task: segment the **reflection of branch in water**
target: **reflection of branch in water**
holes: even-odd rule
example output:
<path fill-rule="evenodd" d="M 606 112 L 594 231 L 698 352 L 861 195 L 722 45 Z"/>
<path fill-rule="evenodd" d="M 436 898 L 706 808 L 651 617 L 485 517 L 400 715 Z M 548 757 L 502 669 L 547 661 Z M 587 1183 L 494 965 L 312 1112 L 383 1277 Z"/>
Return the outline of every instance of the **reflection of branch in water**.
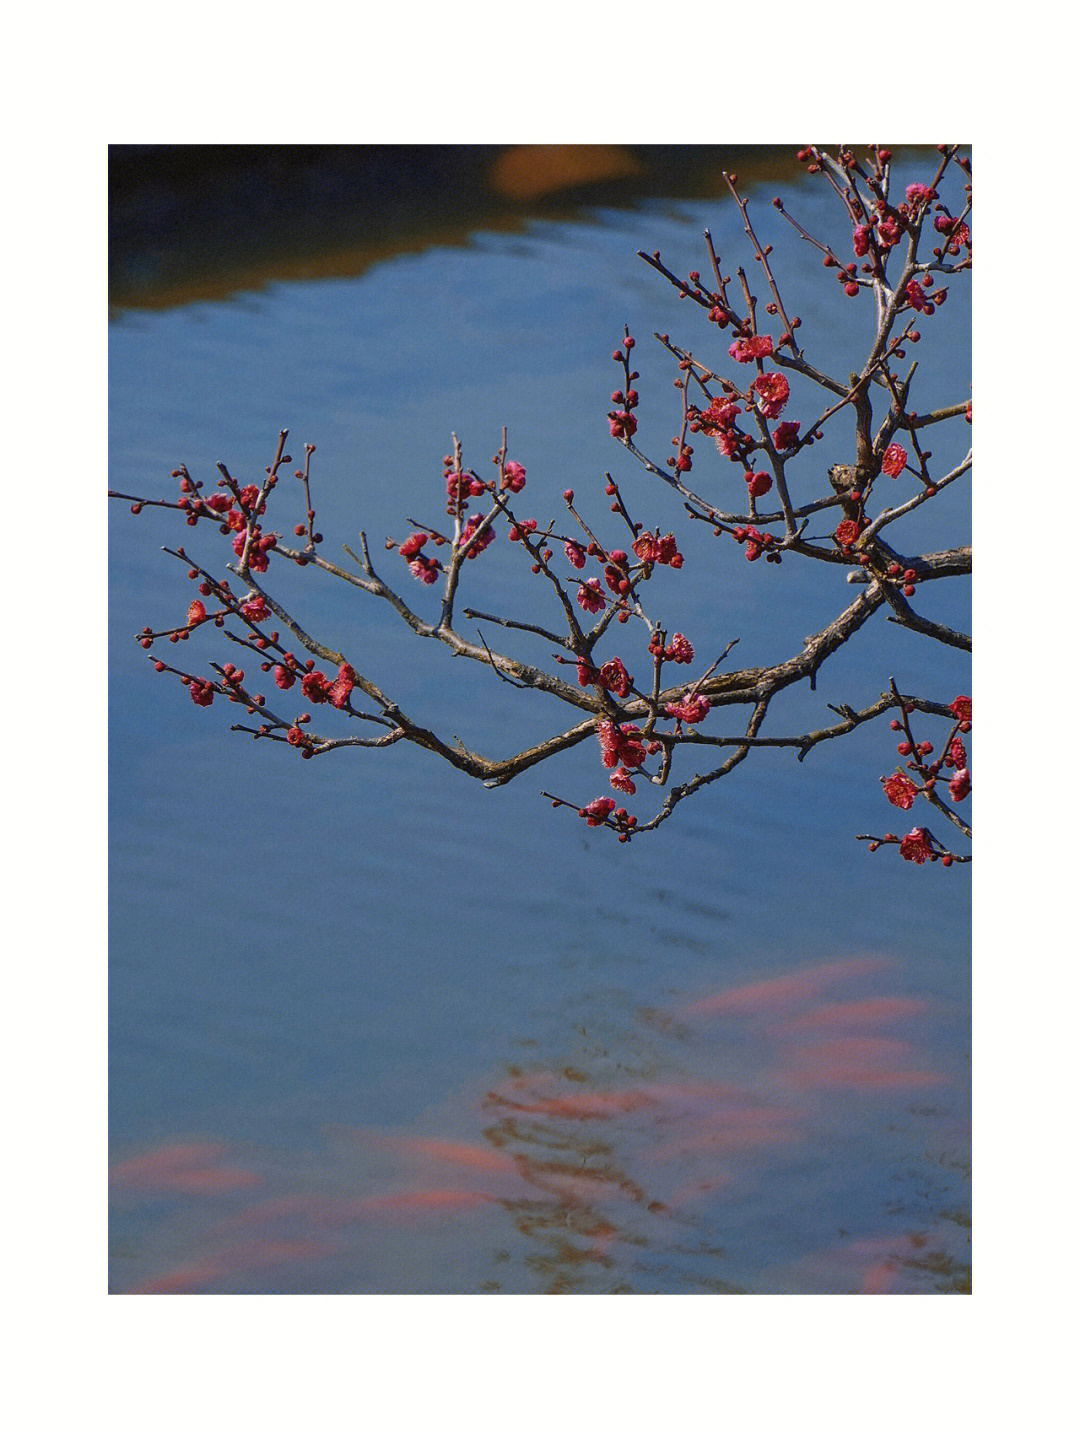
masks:
<path fill-rule="evenodd" d="M 113 1177 L 124 1204 L 180 1195 L 220 1206 L 216 1224 L 199 1217 L 185 1253 L 171 1243 L 133 1282 L 181 1290 L 228 1289 L 258 1270 L 260 1290 L 281 1282 L 286 1265 L 309 1264 L 316 1283 L 346 1292 L 437 1292 L 422 1265 L 445 1257 L 452 1225 L 459 1257 L 496 1269 L 472 1274 L 472 1292 L 732 1292 L 738 1287 L 756 1292 L 965 1292 L 970 1283 L 964 1115 L 956 1115 L 945 1077 L 928 1068 L 924 1029 L 938 1011 L 937 1001 L 886 989 L 883 959 L 863 957 L 823 962 L 672 1004 L 670 1028 L 657 1023 L 658 1009 L 627 1011 L 631 997 L 604 998 L 623 1023 L 608 1018 L 603 1035 L 565 1021 L 574 1047 L 531 1069 L 509 1063 L 494 1089 L 481 1084 L 450 1134 L 330 1125 L 324 1132 L 346 1155 L 309 1155 L 276 1184 L 220 1143 L 175 1143 L 117 1165 Z M 875 1177 L 892 1176 L 884 1195 L 878 1182 L 839 1232 L 815 1206 L 825 1174 L 854 1143 L 872 1147 Z M 785 1230 L 770 1262 L 748 1256 L 746 1235 L 760 1236 L 771 1224 Z M 932 1081 L 936 1090 L 929 1104 L 912 1093 Z M 406 1238 L 422 1226 L 424 1246 Z"/>
<path fill-rule="evenodd" d="M 610 1128 L 611 1119 L 632 1114 L 641 1107 L 640 1098 L 603 1093 L 523 1099 L 491 1091 L 482 1107 L 499 1115 L 484 1131 L 485 1137 L 500 1150 L 512 1150 L 523 1181 L 536 1192 L 529 1196 L 502 1202 L 521 1235 L 530 1243 L 522 1260 L 528 1269 L 544 1278 L 548 1293 L 595 1289 L 600 1274 L 615 1268 L 614 1245 L 648 1248 L 651 1238 L 641 1231 L 641 1218 L 664 1211 L 663 1202 L 650 1198 L 642 1185 L 632 1179 L 615 1155 L 619 1132 Z M 605 1120 L 603 1139 L 593 1126 Z"/>

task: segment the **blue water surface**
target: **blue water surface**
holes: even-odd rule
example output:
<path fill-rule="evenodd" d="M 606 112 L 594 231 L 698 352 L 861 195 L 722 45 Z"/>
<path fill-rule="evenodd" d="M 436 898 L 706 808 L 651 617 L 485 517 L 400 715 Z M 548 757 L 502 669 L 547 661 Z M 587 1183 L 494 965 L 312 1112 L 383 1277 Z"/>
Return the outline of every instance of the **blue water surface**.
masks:
<path fill-rule="evenodd" d="M 962 1290 L 968 1282 L 969 872 L 868 854 L 854 834 L 909 827 L 877 783 L 897 762 L 886 719 L 806 756 L 766 750 L 684 805 L 659 832 L 624 846 L 539 798 L 541 788 L 584 802 L 607 788 L 593 743 L 491 792 L 416 747 L 339 751 L 305 764 L 293 750 L 226 731 L 236 712 L 195 707 L 172 677 L 156 675 L 133 635 L 180 621 L 193 588 L 163 543 L 220 564 L 218 535 L 113 501 L 111 516 L 111 1120 L 114 1155 L 113 1290 L 180 1292 L 910 1292 Z M 715 542 L 609 437 L 605 415 L 620 374 L 609 358 L 626 321 L 639 341 L 641 447 L 662 460 L 678 427 L 679 400 L 657 330 L 722 363 L 725 339 L 634 255 L 659 248 L 674 271 L 705 266 L 700 232 L 710 226 L 727 269 L 748 258 L 733 204 L 658 201 L 384 261 L 357 278 L 276 284 L 229 300 L 117 315 L 111 326 L 111 488 L 131 494 L 171 496 L 178 461 L 212 484 L 218 459 L 244 480 L 258 480 L 285 425 L 294 456 L 314 440 L 314 496 L 330 559 L 366 530 L 378 565 L 425 612 L 436 604 L 381 544 L 443 514 L 442 458 L 454 429 L 482 474 L 507 425 L 511 454 L 529 470 L 521 510 L 543 521 L 560 513 L 566 486 L 612 545 L 618 542 L 602 483 L 608 469 L 646 525 L 676 530 L 687 563 L 649 588 L 664 619 L 711 659 L 734 637 L 740 665 L 781 660 L 854 597 L 840 566 L 747 564 L 735 544 Z M 509 754 L 564 726 L 559 706 L 414 638 L 388 606 L 324 576 L 276 563 L 268 575 L 311 632 L 345 653 L 419 721 L 491 755 Z M 828 724 L 827 703 L 869 704 L 889 682 L 946 701 L 969 688 L 967 657 L 897 629 L 881 612 L 821 670 L 817 687 L 778 702 L 776 728 Z M 814 362 L 843 375 L 859 364 L 871 323 L 867 300 L 837 302 L 810 246 L 793 244 L 764 198 L 756 209 Z M 968 326 L 960 284 L 919 345 L 921 391 L 945 403 L 968 399 Z M 502 536 L 471 569 L 466 604 L 561 626 Z M 914 517 L 905 545 L 943 547 L 968 540 L 968 492 L 961 482 Z M 817 494 L 827 465 L 854 458 L 846 419 L 792 469 L 797 495 Z M 732 503 L 742 479 L 699 435 L 693 482 Z M 788 186 L 784 199 L 806 224 L 843 237 L 825 191 Z M 929 613 L 966 627 L 966 587 L 956 580 L 935 585 Z M 959 420 L 934 430 L 935 465 L 961 458 L 971 431 Z M 203 632 L 184 647 L 182 663 L 201 674 L 226 652 Z M 645 673 L 645 639 L 629 627 L 611 645 Z M 499 645 L 544 664 L 551 645 L 500 633 Z M 809 418 L 821 401 L 795 382 L 787 415 Z M 279 492 L 282 529 L 301 517 L 300 486 Z"/>

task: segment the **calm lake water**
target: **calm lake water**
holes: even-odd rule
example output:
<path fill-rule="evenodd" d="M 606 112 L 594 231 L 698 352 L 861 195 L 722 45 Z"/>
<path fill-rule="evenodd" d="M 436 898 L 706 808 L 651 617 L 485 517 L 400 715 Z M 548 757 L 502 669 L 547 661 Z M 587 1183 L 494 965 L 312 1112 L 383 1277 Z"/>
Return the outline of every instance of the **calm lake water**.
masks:
<path fill-rule="evenodd" d="M 969 1288 L 970 873 L 868 855 L 853 835 L 900 826 L 877 781 L 897 759 L 886 720 L 807 756 L 764 752 L 685 805 L 661 832 L 624 847 L 538 798 L 541 787 L 582 800 L 606 790 L 593 745 L 491 793 L 420 750 L 341 751 L 305 764 L 290 750 L 229 733 L 221 703 L 202 711 L 133 644 L 136 630 L 178 622 L 192 594 L 183 569 L 158 549 L 179 541 L 216 562 L 218 537 L 114 502 L 111 517 L 111 1287 L 115 1292 L 958 1293 Z M 357 276 L 282 282 L 220 300 L 118 312 L 111 325 L 111 487 L 170 496 L 177 462 L 212 483 L 219 458 L 245 480 L 260 476 L 285 425 L 294 455 L 314 440 L 314 498 L 331 558 L 364 527 L 374 542 L 408 532 L 402 515 L 437 520 L 451 428 L 481 473 L 508 425 L 511 454 L 529 469 L 528 514 L 557 515 L 565 486 L 604 524 L 603 470 L 611 469 L 645 522 L 674 528 L 688 560 L 678 580 L 678 625 L 705 654 L 738 637 L 740 664 L 779 660 L 853 597 L 839 567 L 746 565 L 734 545 L 709 544 L 608 435 L 613 350 L 626 320 L 639 340 L 642 447 L 662 457 L 678 424 L 671 368 L 649 335 L 659 329 L 706 352 L 705 326 L 634 253 L 658 248 L 675 271 L 701 265 L 708 225 L 729 268 L 744 258 L 738 213 L 729 201 L 656 198 L 384 259 Z M 507 754 L 549 733 L 558 711 L 414 640 L 388 607 L 308 571 L 280 577 L 313 632 L 347 651 L 415 717 L 490 754 Z M 879 615 L 820 672 L 817 694 L 787 695 L 776 723 L 826 724 L 826 702 L 870 703 L 889 682 L 944 700 L 970 690 L 966 657 L 901 632 Z M 821 268 L 809 246 L 785 243 L 774 259 L 814 357 L 842 375 L 865 353 L 869 307 L 815 295 Z M 946 402 L 968 398 L 967 304 L 960 285 L 918 348 L 926 392 Z M 527 614 L 516 551 L 500 538 L 471 572 L 466 604 Z M 763 232 L 778 241 L 773 192 L 807 223 L 840 235 L 822 189 L 791 180 L 754 196 Z M 921 511 L 908 544 L 968 540 L 968 495 L 959 484 Z M 804 459 L 807 470 L 852 458 L 847 422 Z M 963 582 L 934 586 L 940 618 L 968 625 Z M 961 458 L 971 432 L 959 421 L 934 433 L 935 459 Z M 711 494 L 731 481 L 700 445 L 694 477 Z M 225 654 L 196 636 L 183 654 L 197 674 Z"/>

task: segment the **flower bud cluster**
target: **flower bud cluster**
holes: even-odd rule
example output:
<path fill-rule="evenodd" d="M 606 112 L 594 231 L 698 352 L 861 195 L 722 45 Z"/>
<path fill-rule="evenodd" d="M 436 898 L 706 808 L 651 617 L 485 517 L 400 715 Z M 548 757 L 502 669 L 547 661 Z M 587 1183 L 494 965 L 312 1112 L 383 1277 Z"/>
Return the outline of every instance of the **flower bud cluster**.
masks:
<path fill-rule="evenodd" d="M 650 640 L 649 651 L 655 658 L 680 663 L 692 663 L 694 656 L 694 649 L 689 640 L 679 632 L 675 632 L 670 644 L 665 645 L 662 631 L 656 631 Z"/>

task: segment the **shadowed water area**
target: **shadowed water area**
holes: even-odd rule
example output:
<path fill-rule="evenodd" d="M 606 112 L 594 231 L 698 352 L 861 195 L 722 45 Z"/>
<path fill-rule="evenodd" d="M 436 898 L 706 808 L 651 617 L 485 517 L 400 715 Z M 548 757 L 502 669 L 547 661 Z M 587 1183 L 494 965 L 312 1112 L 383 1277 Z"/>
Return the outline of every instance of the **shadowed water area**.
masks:
<path fill-rule="evenodd" d="M 659 832 L 623 846 L 538 797 L 541 787 L 583 802 L 607 790 L 593 741 L 493 792 L 415 747 L 341 751 L 304 763 L 292 749 L 227 732 L 237 710 L 196 708 L 174 678 L 156 674 L 133 635 L 181 622 L 194 589 L 163 543 L 218 565 L 225 539 L 113 501 L 111 513 L 111 1287 L 115 1292 L 955 1293 L 970 1288 L 970 873 L 865 853 L 853 835 L 909 827 L 877 783 L 897 762 L 886 718 L 806 757 L 765 750 L 683 806 Z M 437 605 L 381 542 L 445 514 L 441 459 L 454 429 L 481 474 L 508 426 L 510 455 L 528 469 L 521 511 L 546 521 L 568 485 L 609 544 L 619 543 L 602 485 L 608 469 L 645 525 L 675 531 L 687 562 L 649 587 L 707 662 L 736 637 L 738 665 L 782 660 L 854 597 L 840 566 L 747 564 L 735 544 L 713 541 L 610 437 L 605 416 L 621 375 L 609 357 L 627 322 L 638 339 L 641 446 L 663 459 L 680 420 L 672 366 L 653 330 L 726 363 L 726 339 L 634 254 L 659 249 L 672 270 L 706 269 L 702 230 L 711 228 L 727 272 L 752 260 L 719 169 L 737 167 L 810 354 L 843 377 L 866 356 L 870 305 L 832 297 L 815 251 L 779 227 L 774 193 L 810 228 L 849 248 L 835 202 L 782 153 L 589 148 L 575 155 L 501 149 L 192 155 L 128 147 L 113 158 L 110 487 L 171 498 L 179 461 L 212 486 L 218 459 L 245 482 L 259 480 L 285 425 L 294 456 L 313 440 L 313 494 L 329 559 L 367 530 L 379 569 L 426 615 Z M 344 652 L 419 721 L 490 756 L 507 755 L 565 726 L 560 706 L 415 638 L 389 607 L 325 576 L 272 564 L 267 578 L 313 634 Z M 969 690 L 967 660 L 877 617 L 821 669 L 816 692 L 787 692 L 769 714 L 774 733 L 830 723 L 827 703 L 870 704 L 888 683 L 944 701 Z M 944 404 L 968 399 L 969 325 L 963 284 L 922 330 L 919 393 Z M 467 572 L 464 604 L 561 626 L 503 534 Z M 917 513 L 903 540 L 908 551 L 969 540 L 968 491 L 959 483 Z M 790 473 L 797 500 L 819 494 L 827 465 L 854 458 L 844 417 Z M 740 474 L 698 436 L 694 484 L 733 503 Z M 964 582 L 942 581 L 924 607 L 946 623 L 969 629 Z M 203 632 L 166 658 L 204 675 L 227 648 Z M 935 466 L 964 455 L 971 431 L 960 420 L 934 430 Z M 286 531 L 302 514 L 301 486 L 282 483 L 269 522 Z M 647 672 L 646 638 L 629 626 L 610 649 Z M 550 665 L 550 643 L 502 633 L 503 648 Z M 823 406 L 794 383 L 785 418 L 808 418 Z M 914 151 L 898 163 L 900 185 L 933 172 Z M 635 812 L 647 818 L 657 802 L 639 785 Z"/>

